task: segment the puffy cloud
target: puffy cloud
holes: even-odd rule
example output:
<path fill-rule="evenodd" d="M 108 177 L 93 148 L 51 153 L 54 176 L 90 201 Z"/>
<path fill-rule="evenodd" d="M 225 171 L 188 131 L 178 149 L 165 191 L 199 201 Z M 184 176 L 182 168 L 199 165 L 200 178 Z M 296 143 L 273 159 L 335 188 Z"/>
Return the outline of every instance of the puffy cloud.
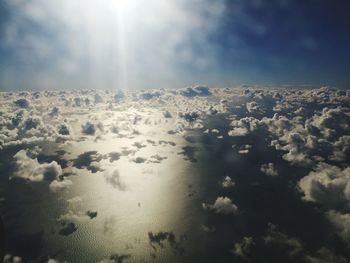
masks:
<path fill-rule="evenodd" d="M 62 169 L 60 165 L 55 161 L 48 163 L 39 163 L 37 158 L 31 158 L 28 154 L 28 150 L 21 150 L 15 154 L 14 157 L 15 170 L 13 174 L 14 177 L 18 177 L 26 179 L 32 181 L 52 180 L 57 179 L 62 175 Z"/>
<path fill-rule="evenodd" d="M 304 194 L 304 199 L 308 201 L 317 202 L 329 206 L 337 206 L 342 204 L 350 200 L 350 166 L 342 170 L 341 168 L 324 163 L 321 163 L 316 166 L 317 167 L 306 176 L 301 179 L 298 184 L 300 188 Z"/>
<path fill-rule="evenodd" d="M 349 135 L 345 135 L 340 137 L 339 138 L 333 145 L 333 152 L 329 158 L 332 161 L 342 162 L 345 161 L 349 161 L 350 157 L 350 137 Z"/>
<path fill-rule="evenodd" d="M 306 200 L 323 204 L 326 210 L 333 209 L 335 213 L 331 222 L 339 234 L 345 232 L 350 188 L 347 164 L 350 160 L 349 99 L 348 93 L 337 95 L 337 90 L 324 89 L 302 90 L 281 89 L 277 91 L 249 89 L 249 92 L 235 89 L 210 89 L 210 99 L 205 96 L 206 91 L 191 87 L 190 89 L 172 91 L 156 90 L 137 92 L 125 92 L 122 99 L 114 99 L 120 95 L 112 92 L 74 91 L 17 94 L 7 95 L 0 93 L 0 144 L 3 148 L 26 143 L 36 143 L 36 141 L 57 141 L 56 138 L 66 138 L 72 141 L 67 145 L 76 146 L 71 135 L 81 132 L 81 124 L 91 123 L 94 130 L 94 137 L 89 136 L 76 138 L 80 140 L 92 141 L 102 128 L 98 123 L 100 119 L 108 130 L 113 130 L 116 134 L 102 133 L 102 140 L 111 138 L 116 139 L 116 152 L 104 155 L 94 152 L 83 154 L 73 161 L 73 165 L 78 168 L 86 168 L 93 172 L 100 172 L 103 164 L 107 170 L 119 162 L 111 163 L 121 158 L 120 162 L 126 161 L 121 156 L 128 156 L 129 160 L 145 164 L 162 161 L 169 152 L 183 154 L 186 159 L 195 162 L 203 141 L 195 140 L 185 132 L 205 125 L 208 130 L 206 137 L 216 136 L 218 130 L 228 133 L 232 136 L 248 136 L 244 138 L 225 138 L 238 145 L 235 149 L 242 154 L 251 152 L 252 156 L 261 147 L 253 142 L 256 138 L 280 151 L 284 160 L 294 165 L 308 165 L 299 171 L 307 171 L 306 176 L 300 180 L 298 185 Z M 54 162 L 42 163 L 41 158 L 37 161 L 34 154 L 27 151 L 27 157 L 20 153 L 14 159 L 15 169 L 25 171 L 21 176 L 26 176 L 28 180 L 39 181 L 46 179 L 45 173 L 49 181 L 51 190 L 56 191 L 70 186 L 71 181 L 62 177 L 62 171 L 58 172 L 58 164 Z M 237 213 L 237 207 L 228 197 L 220 197 L 212 204 L 203 204 L 204 208 L 217 213 Z M 108 183 L 117 189 L 125 189 L 123 178 L 112 170 L 109 174 L 100 173 Z M 138 160 L 134 153 L 140 148 L 144 153 L 143 144 L 137 143 L 131 146 L 134 141 L 148 142 L 146 150 L 165 150 L 157 154 L 150 154 Z M 269 175 L 276 175 L 277 171 L 272 163 L 266 163 L 256 168 Z M 14 104 L 22 95 L 30 105 L 27 110 Z M 233 186 L 232 178 L 226 178 L 219 182 L 222 187 Z M 125 147 L 117 143 L 121 137 L 131 138 L 130 144 Z M 276 240 L 291 247 L 293 242 L 288 242 L 276 235 L 270 235 Z M 310 261 L 319 259 L 324 252 L 309 254 Z M 230 128 L 215 124 L 224 117 L 224 124 L 230 123 Z M 244 143 L 254 143 L 254 149 L 236 142 L 240 140 Z M 142 140 L 138 135 L 135 130 L 142 131 Z M 266 242 L 266 244 L 274 247 L 275 242 Z M 259 113 L 263 113 L 267 109 L 265 118 Z M 278 110 L 278 114 L 272 115 L 274 110 Z M 216 120 L 212 127 L 210 120 Z M 254 241 L 258 243 L 258 237 L 254 237 Z M 181 135 L 184 143 L 178 140 Z M 294 241 L 294 248 L 299 247 Z"/>
<path fill-rule="evenodd" d="M 260 171 L 269 176 L 276 176 L 278 175 L 278 171 L 275 168 L 273 163 L 269 163 L 265 164 L 262 164 L 260 170 Z"/>
<path fill-rule="evenodd" d="M 287 150 L 289 152 L 283 155 L 283 159 L 287 160 L 293 164 L 306 164 L 304 165 L 312 164 L 312 160 L 310 160 L 305 152 L 306 151 L 305 147 L 306 143 L 305 138 L 300 134 L 296 132 L 291 132 L 288 136 L 287 141 L 286 139 L 287 144 L 283 149 L 283 150 Z"/>
<path fill-rule="evenodd" d="M 235 186 L 235 182 L 228 176 L 226 176 L 221 183 L 222 187 L 225 188 L 229 188 Z"/>
<path fill-rule="evenodd" d="M 258 131 L 261 127 L 262 126 L 261 122 L 257 119 L 253 117 L 245 117 L 238 120 L 234 120 L 231 122 L 232 130 L 231 129 L 228 133 L 229 136 L 244 136 L 252 133 Z"/>
<path fill-rule="evenodd" d="M 3 259 L 3 263 L 21 263 L 23 262 L 21 257 L 17 256 L 13 256 L 10 254 L 6 254 L 4 258 Z"/>
<path fill-rule="evenodd" d="M 327 213 L 327 217 L 330 222 L 332 223 L 335 228 L 337 234 L 350 246 L 350 213 L 341 213 L 334 210 L 332 210 Z"/>
<path fill-rule="evenodd" d="M 59 216 L 57 220 L 59 222 L 63 225 L 66 225 L 67 222 L 74 222 L 78 224 L 78 223 L 82 223 L 86 222 L 91 219 L 90 218 L 86 213 L 80 212 L 74 212 L 70 210 L 68 212 Z"/>
<path fill-rule="evenodd" d="M 68 203 L 71 204 L 81 203 L 83 200 L 80 196 L 78 196 L 68 199 L 67 200 Z"/>
<path fill-rule="evenodd" d="M 212 233 L 216 231 L 215 227 L 205 226 L 207 225 L 201 225 L 201 227 L 200 227 L 203 231 L 208 233 Z"/>
<path fill-rule="evenodd" d="M 323 247 L 318 250 L 317 250 L 315 254 L 311 255 L 306 255 L 305 260 L 305 262 L 310 263 L 331 263 L 329 262 L 336 263 L 347 263 L 348 261 L 344 256 L 336 254 L 327 248 L 325 247 Z"/>
<path fill-rule="evenodd" d="M 346 137 L 350 132 L 349 124 L 350 120 L 350 116 L 349 109 L 343 107 L 331 108 L 324 108 L 320 113 L 311 107 L 308 110 L 315 113 L 309 117 L 307 116 L 297 116 L 290 118 L 276 114 L 271 118 L 264 118 L 260 121 L 265 124 L 269 132 L 277 139 L 272 141 L 272 145 L 278 150 L 287 151 L 282 157 L 293 164 L 311 166 L 316 161 L 322 159 L 336 161 L 346 161 L 349 157 L 349 151 L 346 146 Z M 302 98 L 298 105 L 302 105 L 307 103 L 306 98 Z"/>
<path fill-rule="evenodd" d="M 50 184 L 49 186 L 52 191 L 56 192 L 62 189 L 68 188 L 69 187 L 73 184 L 71 180 L 65 179 L 61 179 L 63 180 L 53 180 Z"/>
<path fill-rule="evenodd" d="M 234 244 L 234 248 L 232 251 L 234 254 L 240 257 L 245 258 L 251 253 L 252 248 L 255 244 L 253 238 L 251 237 L 243 237 L 241 241 L 237 243 Z"/>
<path fill-rule="evenodd" d="M 327 108 L 323 108 L 321 115 L 317 115 L 313 117 L 311 124 L 318 128 L 326 137 L 330 137 L 350 132 L 350 113 L 349 115 L 350 108 L 338 107 L 333 109 Z"/>
<path fill-rule="evenodd" d="M 243 127 L 235 127 L 227 133 L 229 134 L 227 135 L 234 137 L 239 136 L 237 137 L 241 136 L 244 136 L 248 134 L 249 134 L 249 130 L 247 128 Z"/>
<path fill-rule="evenodd" d="M 253 113 L 257 112 L 258 114 L 261 110 L 258 103 L 255 101 L 251 101 L 253 102 L 248 102 L 246 103 L 246 107 L 248 111 L 248 112 Z"/>
<path fill-rule="evenodd" d="M 238 212 L 238 207 L 234 204 L 230 198 L 226 197 L 218 197 L 212 205 L 203 203 L 202 206 L 204 209 L 208 210 L 212 210 L 216 213 L 221 214 L 227 214 L 225 215 L 232 214 L 237 214 Z"/>
<path fill-rule="evenodd" d="M 279 231 L 278 230 L 276 226 L 270 223 L 269 223 L 268 227 L 268 231 L 266 235 L 266 236 L 263 237 L 264 242 L 267 247 L 278 249 L 279 252 L 284 251 L 289 257 L 297 259 L 302 256 L 303 252 L 303 247 L 301 242 L 297 238 L 293 238 L 289 237 L 284 233 Z"/>

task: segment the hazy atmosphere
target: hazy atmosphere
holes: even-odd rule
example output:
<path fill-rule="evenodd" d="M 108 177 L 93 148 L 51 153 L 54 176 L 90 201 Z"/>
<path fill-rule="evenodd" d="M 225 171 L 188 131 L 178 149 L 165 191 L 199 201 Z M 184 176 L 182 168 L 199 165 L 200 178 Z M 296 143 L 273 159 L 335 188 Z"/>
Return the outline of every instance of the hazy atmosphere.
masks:
<path fill-rule="evenodd" d="M 67 0 L 29 0 L 0 1 L 0 67 L 0 90 L 99 89 L 177 88 L 199 83 L 221 87 L 244 84 L 275 85 L 330 85 L 344 88 L 349 86 L 350 50 L 350 23 L 348 18 L 349 2 L 344 0 L 330 1 L 307 0 L 303 1 L 277 0 L 268 1 L 258 0 L 215 0 L 170 1 L 152 0 L 147 1 L 127 0 L 75 1 Z"/>
<path fill-rule="evenodd" d="M 350 51 L 350 4 L 346 1 L 235 0 L 150 1 L 122 0 L 81 1 L 73 0 L 23 0 L 0 1 L 0 262 L 9 263 L 126 263 L 130 262 L 169 263 L 215 262 L 260 263 L 350 263 Z"/>

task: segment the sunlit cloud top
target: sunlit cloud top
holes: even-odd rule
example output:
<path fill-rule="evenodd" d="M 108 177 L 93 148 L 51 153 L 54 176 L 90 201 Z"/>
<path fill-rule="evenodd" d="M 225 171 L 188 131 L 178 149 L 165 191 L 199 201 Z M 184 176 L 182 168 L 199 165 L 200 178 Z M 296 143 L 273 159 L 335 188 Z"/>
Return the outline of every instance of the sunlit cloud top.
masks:
<path fill-rule="evenodd" d="M 164 87 L 175 88 L 197 83 L 206 83 L 210 85 L 226 86 L 244 83 L 277 84 L 320 84 L 345 86 L 350 82 L 346 75 L 349 65 L 349 23 L 346 18 L 346 11 L 349 6 L 345 2 L 335 6 L 310 0 L 299 4 L 291 1 L 219 1 L 198 0 L 190 1 L 176 0 L 168 1 L 154 0 L 144 1 L 128 0 L 75 1 L 15 0 L 0 3 L 0 36 L 2 40 L 0 44 L 0 90 L 97 88 L 110 89 L 126 89 Z"/>

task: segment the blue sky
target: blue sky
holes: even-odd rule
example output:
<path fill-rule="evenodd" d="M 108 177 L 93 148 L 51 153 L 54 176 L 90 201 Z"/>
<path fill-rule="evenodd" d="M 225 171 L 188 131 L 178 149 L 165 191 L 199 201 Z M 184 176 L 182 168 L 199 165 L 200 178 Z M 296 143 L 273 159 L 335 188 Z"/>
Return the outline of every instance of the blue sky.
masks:
<path fill-rule="evenodd" d="M 326 1 L 306 0 L 302 1 L 280 0 L 268 1 L 258 0 L 234 1 L 216 0 L 171 1 L 151 0 L 147 1 L 125 0 L 78 1 L 60 0 L 47 1 L 41 0 L 0 1 L 0 90 L 51 89 L 98 88 L 108 89 L 165 88 L 176 88 L 198 83 L 213 86 L 228 86 L 244 84 L 275 85 L 326 85 L 346 88 L 350 86 L 349 70 L 350 66 L 350 20 L 347 15 L 350 9 L 350 3 L 346 1 Z"/>

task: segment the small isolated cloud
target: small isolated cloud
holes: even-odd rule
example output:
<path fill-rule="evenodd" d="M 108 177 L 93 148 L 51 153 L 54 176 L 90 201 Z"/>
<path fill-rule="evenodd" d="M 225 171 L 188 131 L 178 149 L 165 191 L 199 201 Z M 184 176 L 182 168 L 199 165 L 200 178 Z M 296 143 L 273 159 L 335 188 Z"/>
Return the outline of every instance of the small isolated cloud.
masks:
<path fill-rule="evenodd" d="M 276 176 L 278 175 L 278 171 L 275 168 L 273 163 L 265 163 L 267 164 L 262 164 L 260 170 L 260 171 L 269 176 Z"/>
<path fill-rule="evenodd" d="M 228 176 L 226 176 L 221 183 L 222 187 L 225 188 L 229 188 L 235 186 L 235 182 Z"/>
<path fill-rule="evenodd" d="M 300 258 L 299 260 L 297 259 L 303 256 L 303 248 L 302 244 L 299 239 L 287 236 L 285 233 L 279 231 L 277 227 L 277 226 L 274 225 L 270 223 L 269 222 L 267 234 L 263 237 L 264 245 L 266 250 L 275 250 L 278 248 L 279 253 L 283 252 L 284 253 L 296 262 L 300 261 Z"/>
<path fill-rule="evenodd" d="M 257 113 L 261 112 L 261 110 L 259 104 L 255 101 L 251 101 L 253 102 L 247 102 L 246 105 L 247 111 L 251 113 Z"/>
<path fill-rule="evenodd" d="M 206 225 L 201 225 L 201 227 L 200 227 L 202 231 L 209 233 L 212 233 L 216 231 L 216 228 L 215 227 L 211 227 Z"/>
<path fill-rule="evenodd" d="M 86 223 L 90 218 L 86 213 L 82 212 L 74 212 L 71 210 L 68 211 L 68 212 L 59 216 L 57 220 L 60 224 L 65 226 L 67 222 L 82 223 Z"/>
<path fill-rule="evenodd" d="M 248 154 L 249 153 L 249 149 L 241 149 L 237 151 L 239 152 L 238 153 L 242 155 Z"/>
<path fill-rule="evenodd" d="M 126 186 L 124 182 L 122 180 L 118 170 L 115 170 L 111 172 L 110 171 L 106 171 L 104 174 L 105 181 L 112 186 L 112 187 L 123 191 L 126 190 Z"/>
<path fill-rule="evenodd" d="M 243 237 L 241 241 L 234 244 L 234 248 L 231 252 L 240 257 L 245 258 L 249 256 L 252 250 L 252 248 L 255 244 L 255 243 L 252 237 Z"/>
<path fill-rule="evenodd" d="M 17 256 L 14 256 L 10 254 L 6 254 L 3 259 L 3 263 L 21 263 L 23 262 L 21 257 Z"/>
<path fill-rule="evenodd" d="M 215 212 L 215 213 L 228 215 L 229 214 L 237 214 L 238 212 L 238 207 L 234 204 L 230 198 L 226 197 L 218 197 L 214 203 L 215 204 L 207 204 L 203 203 L 202 206 L 203 208 L 207 210 L 211 210 Z"/>
<path fill-rule="evenodd" d="M 249 134 L 249 132 L 247 128 L 243 127 L 235 127 L 227 133 L 229 134 L 227 135 L 234 137 L 244 136 L 248 134 Z"/>

